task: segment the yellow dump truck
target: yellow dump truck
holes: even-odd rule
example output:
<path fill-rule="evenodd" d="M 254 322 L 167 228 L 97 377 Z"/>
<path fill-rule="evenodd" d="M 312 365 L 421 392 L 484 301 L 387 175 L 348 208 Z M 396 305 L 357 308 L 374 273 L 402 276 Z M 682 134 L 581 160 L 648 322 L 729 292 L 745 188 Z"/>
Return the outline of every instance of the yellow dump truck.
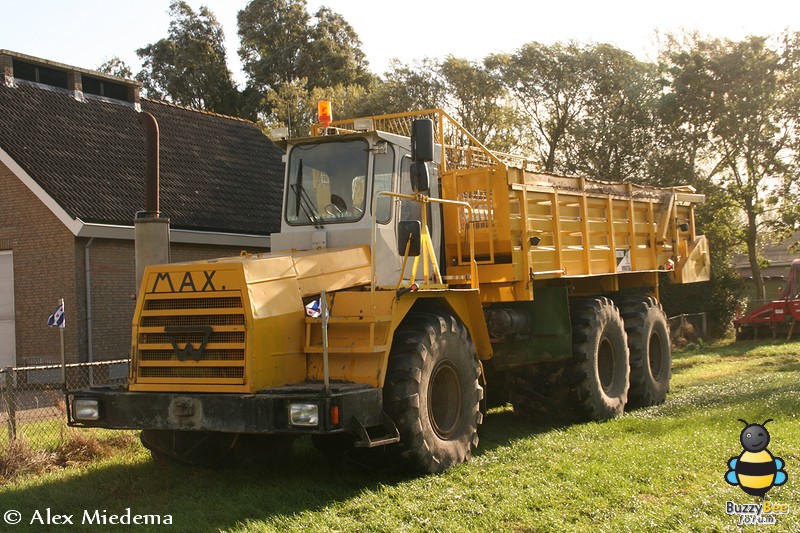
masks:
<path fill-rule="evenodd" d="M 248 447 L 250 453 L 269 455 L 298 435 L 311 435 L 316 446 L 327 452 L 378 448 L 416 472 L 436 472 L 470 459 L 487 404 L 510 402 L 521 415 L 564 420 L 604 420 L 621 414 L 625 409 L 664 402 L 672 375 L 668 324 L 658 300 L 660 275 L 667 272 L 677 284 L 704 281 L 710 276 L 707 240 L 695 232 L 694 206 L 705 199 L 690 187 L 655 188 L 544 173 L 524 158 L 490 151 L 441 109 L 319 124 L 310 137 L 276 140 L 287 152 L 281 233 L 272 235 L 272 253 L 147 267 L 134 314 L 129 384 L 123 389 L 93 389 L 69 392 L 69 420 L 71 425 L 142 430 L 142 440 L 155 456 L 192 463 L 214 462 Z"/>

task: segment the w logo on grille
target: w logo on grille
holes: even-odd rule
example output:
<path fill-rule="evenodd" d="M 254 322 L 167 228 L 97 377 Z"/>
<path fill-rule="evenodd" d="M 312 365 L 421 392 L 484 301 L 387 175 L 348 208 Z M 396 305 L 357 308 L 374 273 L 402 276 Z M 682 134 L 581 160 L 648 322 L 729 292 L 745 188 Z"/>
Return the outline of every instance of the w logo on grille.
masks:
<path fill-rule="evenodd" d="M 174 350 L 176 356 L 180 361 L 184 361 L 191 357 L 195 361 L 200 361 L 203 353 L 207 345 L 213 330 L 211 326 L 166 326 L 164 329 L 165 333 L 203 333 L 203 338 L 196 349 L 191 342 L 187 341 L 182 349 L 178 343 L 175 338 L 171 339 L 171 344 Z"/>

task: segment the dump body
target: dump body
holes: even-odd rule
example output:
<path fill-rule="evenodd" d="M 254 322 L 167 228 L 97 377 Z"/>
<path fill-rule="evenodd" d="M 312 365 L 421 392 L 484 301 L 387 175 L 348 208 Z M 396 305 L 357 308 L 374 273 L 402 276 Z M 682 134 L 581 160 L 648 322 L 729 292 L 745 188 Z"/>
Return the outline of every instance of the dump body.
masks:
<path fill-rule="evenodd" d="M 707 279 L 709 266 L 706 240 L 695 235 L 694 206 L 704 198 L 687 187 L 660 189 L 626 184 L 600 182 L 578 177 L 560 176 L 508 167 L 444 173 L 443 195 L 471 203 L 475 210 L 475 248 L 479 269 L 482 298 L 484 302 L 507 302 L 533 299 L 532 288 L 540 281 L 542 286 L 552 285 L 558 280 L 572 284 L 582 293 L 614 292 L 633 285 L 657 285 L 644 273 L 673 272 L 682 280 Z M 445 235 L 457 235 L 461 238 L 447 240 L 446 257 L 449 273 L 456 277 L 467 275 L 464 219 L 449 209 L 445 210 Z"/>

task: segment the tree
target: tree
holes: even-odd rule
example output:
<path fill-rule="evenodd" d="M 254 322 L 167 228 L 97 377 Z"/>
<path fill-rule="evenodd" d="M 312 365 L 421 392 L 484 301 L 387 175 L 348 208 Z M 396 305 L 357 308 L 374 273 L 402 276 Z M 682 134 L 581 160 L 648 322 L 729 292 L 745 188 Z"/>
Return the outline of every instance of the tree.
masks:
<path fill-rule="evenodd" d="M 238 33 L 240 37 L 239 54 L 248 78 L 248 85 L 264 97 L 269 89 L 279 90 L 282 84 L 291 83 L 303 77 L 300 68 L 300 59 L 303 49 L 308 45 L 308 26 L 310 17 L 306 10 L 306 0 L 253 0 L 238 13 Z"/>
<path fill-rule="evenodd" d="M 296 137 L 309 135 L 311 126 L 317 122 L 317 105 L 320 100 L 327 100 L 333 103 L 333 119 L 373 115 L 381 113 L 369 107 L 372 101 L 368 89 L 356 84 L 314 88 L 310 90 L 306 89 L 307 80 L 300 79 L 292 83 L 285 83 L 276 91 L 271 89 L 266 98 L 268 106 L 271 110 L 265 122 L 265 127 L 271 128 L 280 125 L 289 126 L 291 136 Z"/>
<path fill-rule="evenodd" d="M 797 91 L 800 75 L 796 39 L 784 39 L 782 49 L 771 47 L 765 38 L 752 36 L 738 42 L 714 39 L 704 40 L 694 36 L 682 45 L 673 39 L 666 54 L 668 82 L 671 93 L 666 96 L 675 127 L 691 131 L 688 141 L 695 144 L 686 152 L 694 154 L 695 173 L 721 186 L 739 208 L 745 227 L 744 240 L 758 298 L 763 300 L 765 292 L 758 252 L 766 230 L 780 219 L 778 213 L 790 213 L 797 202 L 796 197 L 783 196 L 796 180 L 798 138 L 796 130 L 798 120 Z"/>
<path fill-rule="evenodd" d="M 228 114 L 238 114 L 238 93 L 230 71 L 227 66 L 223 31 L 212 12 L 204 6 L 196 14 L 186 2 L 174 0 L 170 5 L 169 12 L 172 18 L 167 37 L 137 50 L 137 54 L 143 61 L 143 70 L 135 77 L 142 82 L 149 97 L 166 99 L 175 103 Z"/>
<path fill-rule="evenodd" d="M 579 116 L 585 111 L 590 95 L 586 80 L 588 76 L 585 49 L 576 43 L 557 43 L 550 46 L 535 42 L 524 45 L 513 54 L 501 54 L 487 58 L 487 64 L 496 70 L 506 86 L 515 97 L 515 103 L 526 119 L 528 136 L 539 149 L 540 163 L 545 171 L 554 171 L 564 163 L 563 151 L 569 134 Z"/>
<path fill-rule="evenodd" d="M 374 76 L 368 72 L 366 57 L 360 48 L 361 43 L 355 31 L 342 16 L 325 7 L 320 8 L 314 16 L 314 22 L 307 11 L 305 0 L 252 0 L 238 15 L 239 34 L 241 41 L 239 52 L 248 80 L 248 91 L 260 97 L 259 112 L 269 114 L 271 102 L 275 101 L 275 94 L 282 92 L 286 85 L 296 86 L 299 80 L 303 80 L 303 87 L 308 91 L 322 87 L 357 85 L 368 88 L 374 81 Z"/>
<path fill-rule="evenodd" d="M 120 58 L 117 56 L 113 56 L 113 57 L 103 62 L 97 69 L 97 71 L 107 74 L 127 79 L 131 79 L 134 77 L 132 69 Z"/>
<path fill-rule="evenodd" d="M 307 78 L 308 88 L 323 87 L 333 87 L 339 85 L 359 85 L 363 87 L 369 84 L 373 76 L 368 70 L 368 63 L 365 55 L 360 48 L 362 44 L 357 34 L 350 24 L 340 15 L 323 6 L 315 14 L 316 23 L 309 28 L 309 42 L 307 47 L 301 52 L 299 69 Z"/>
<path fill-rule="evenodd" d="M 468 130 L 482 143 L 489 148 L 500 151 L 511 152 L 522 148 L 519 144 L 519 119 L 515 111 L 508 103 L 509 97 L 507 89 L 491 70 L 484 65 L 464 59 L 449 56 L 437 66 L 438 74 L 445 88 L 445 93 L 448 97 L 445 106 L 460 122 Z"/>
<path fill-rule="evenodd" d="M 603 180 L 645 182 L 649 181 L 650 157 L 654 150 L 654 116 L 661 88 L 657 81 L 657 69 L 655 65 L 638 61 L 632 54 L 608 44 L 600 44 L 584 49 L 583 56 L 586 89 L 584 110 L 575 117 L 572 127 L 568 128 L 565 137 L 569 140 L 564 147 L 565 158 L 564 167 L 567 172 L 587 175 Z"/>
<path fill-rule="evenodd" d="M 384 79 L 376 85 L 371 98 L 381 103 L 382 113 L 395 113 L 443 107 L 446 95 L 446 88 L 437 73 L 437 65 L 435 61 L 427 58 L 408 65 L 393 59 L 390 63 L 390 69 L 384 75 Z"/>

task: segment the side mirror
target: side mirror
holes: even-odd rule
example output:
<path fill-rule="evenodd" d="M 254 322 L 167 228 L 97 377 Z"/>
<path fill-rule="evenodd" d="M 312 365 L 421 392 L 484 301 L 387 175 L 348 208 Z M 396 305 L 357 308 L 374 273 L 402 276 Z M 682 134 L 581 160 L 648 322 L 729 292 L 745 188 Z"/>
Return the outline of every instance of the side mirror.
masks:
<path fill-rule="evenodd" d="M 430 162 L 434 160 L 434 132 L 433 121 L 430 119 L 418 119 L 411 122 L 411 144 L 412 158 L 414 162 Z"/>
<path fill-rule="evenodd" d="M 418 119 L 411 122 L 411 147 L 413 163 L 410 170 L 411 184 L 413 190 L 418 193 L 428 191 L 430 178 L 429 172 L 426 163 L 434 161 L 434 132 L 433 121 L 429 119 Z"/>
<path fill-rule="evenodd" d="M 418 193 L 424 192 L 429 190 L 429 170 L 425 162 L 416 162 L 411 164 L 410 171 L 410 178 L 412 189 Z"/>
<path fill-rule="evenodd" d="M 400 256 L 404 256 L 406 248 L 409 245 L 409 257 L 416 257 L 420 255 L 421 251 L 421 223 L 417 220 L 408 220 L 398 222 L 397 235 L 398 243 L 398 251 Z"/>

